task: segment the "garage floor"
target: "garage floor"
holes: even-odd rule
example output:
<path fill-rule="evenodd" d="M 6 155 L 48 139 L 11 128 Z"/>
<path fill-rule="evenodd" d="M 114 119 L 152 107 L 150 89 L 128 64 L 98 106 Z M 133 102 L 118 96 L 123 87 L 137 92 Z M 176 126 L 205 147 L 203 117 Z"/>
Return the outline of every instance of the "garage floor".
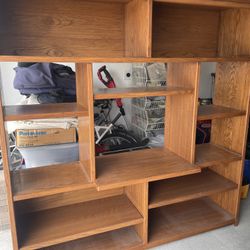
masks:
<path fill-rule="evenodd" d="M 250 248 L 250 196 L 247 200 L 242 201 L 241 212 L 241 219 L 240 223 L 238 227 L 233 226 L 229 226 L 196 236 L 161 246 L 153 249 L 156 250 L 217 250 L 249 250 Z M 0 232 L 0 250 L 12 250 L 10 232 L 11 231 L 8 230 Z"/>

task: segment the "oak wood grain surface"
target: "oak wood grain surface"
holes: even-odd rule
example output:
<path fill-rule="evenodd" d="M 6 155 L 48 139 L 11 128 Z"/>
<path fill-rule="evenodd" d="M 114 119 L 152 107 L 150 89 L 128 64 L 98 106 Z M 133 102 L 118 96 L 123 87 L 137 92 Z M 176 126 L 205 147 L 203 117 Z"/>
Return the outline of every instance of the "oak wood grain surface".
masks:
<path fill-rule="evenodd" d="M 141 215 L 125 195 L 121 195 L 119 196 L 111 197 L 63 207 L 28 214 L 22 218 L 19 227 L 22 227 L 19 237 L 20 243 L 20 249 L 35 249 L 44 247 L 93 235 L 141 223 L 143 220 Z"/>
<path fill-rule="evenodd" d="M 149 207 L 150 209 L 176 203 L 199 198 L 211 195 L 217 193 L 235 189 L 237 188 L 237 184 L 229 180 L 210 170 L 206 169 L 201 172 L 202 173 L 180 177 L 164 180 L 153 182 L 150 184 L 149 199 Z"/>

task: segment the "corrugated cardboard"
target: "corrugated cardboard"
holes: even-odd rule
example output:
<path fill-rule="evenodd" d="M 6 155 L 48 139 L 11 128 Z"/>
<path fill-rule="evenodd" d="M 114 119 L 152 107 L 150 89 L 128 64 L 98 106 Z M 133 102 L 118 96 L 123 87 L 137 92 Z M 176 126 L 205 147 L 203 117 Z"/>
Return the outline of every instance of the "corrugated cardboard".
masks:
<path fill-rule="evenodd" d="M 74 128 L 66 129 L 62 129 L 60 128 L 56 129 L 52 128 L 54 129 L 22 129 L 16 130 L 16 145 L 19 147 L 29 147 L 47 145 L 57 144 L 70 143 L 76 142 L 76 129 Z"/>

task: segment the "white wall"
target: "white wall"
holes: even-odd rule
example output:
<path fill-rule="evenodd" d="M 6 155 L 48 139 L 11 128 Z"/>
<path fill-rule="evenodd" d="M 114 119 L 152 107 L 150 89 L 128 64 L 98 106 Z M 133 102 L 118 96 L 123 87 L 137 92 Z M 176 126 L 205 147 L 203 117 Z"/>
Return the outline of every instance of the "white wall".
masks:
<path fill-rule="evenodd" d="M 199 97 L 202 98 L 212 98 L 212 80 L 211 73 L 215 73 L 216 71 L 216 63 L 201 63 L 201 69 L 200 82 Z"/>
<path fill-rule="evenodd" d="M 4 105 L 13 105 L 19 102 L 22 98 L 22 96 L 20 95 L 18 90 L 14 89 L 13 84 L 13 82 L 15 74 L 14 68 L 17 66 L 17 63 L 13 62 L 7 63 L 0 62 L 1 81 L 2 93 L 3 97 L 3 101 Z"/>

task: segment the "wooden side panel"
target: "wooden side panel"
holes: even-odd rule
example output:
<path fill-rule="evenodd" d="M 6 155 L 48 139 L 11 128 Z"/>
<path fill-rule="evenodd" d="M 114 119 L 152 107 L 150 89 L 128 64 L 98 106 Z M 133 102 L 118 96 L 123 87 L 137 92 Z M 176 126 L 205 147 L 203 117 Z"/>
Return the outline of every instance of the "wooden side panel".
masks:
<path fill-rule="evenodd" d="M 114 189 L 106 191 L 98 191 L 97 192 L 95 188 L 90 188 L 88 189 L 62 193 L 45 197 L 44 197 L 17 202 L 16 203 L 16 210 L 18 214 L 28 213 L 40 211 L 59 207 L 71 205 L 89 201 L 94 200 L 100 199 L 113 196 L 119 195 L 123 193 L 123 189 L 122 188 L 118 189 Z"/>
<path fill-rule="evenodd" d="M 230 57 L 237 56 L 242 57 L 250 55 L 250 35 L 249 31 L 250 21 L 250 9 L 233 9 L 231 10 L 226 10 L 222 11 L 221 18 L 220 32 L 219 41 L 219 52 L 218 56 L 223 57 Z"/>
<path fill-rule="evenodd" d="M 215 89 L 214 102 L 215 105 L 222 105 L 226 107 L 233 108 L 246 112 L 246 116 L 214 120 L 213 119 L 212 126 L 211 142 L 217 145 L 219 145 L 241 154 L 243 159 L 245 155 L 246 140 L 248 127 L 249 113 L 250 80 L 250 63 L 218 63 L 217 68 Z M 240 192 L 240 188 L 242 180 L 243 164 L 242 160 L 233 163 L 221 165 L 211 168 L 215 171 L 238 184 L 239 186 L 238 191 L 232 191 L 214 196 L 214 200 L 218 202 L 221 206 L 233 214 L 237 220 L 237 217 L 239 212 Z"/>
<path fill-rule="evenodd" d="M 220 11 L 215 9 L 207 9 L 199 7 L 189 7 L 187 6 L 183 7 L 158 3 L 154 5 L 153 18 L 153 57 L 215 57 L 217 54 L 219 22 L 220 15 Z"/>
<path fill-rule="evenodd" d="M 15 212 L 13 202 L 13 194 L 11 182 L 10 167 L 9 155 L 8 144 L 8 136 L 5 130 L 5 126 L 3 114 L 2 100 L 1 95 L 1 91 L 0 93 L 0 134 L 1 150 L 3 165 L 4 175 L 6 186 L 7 195 L 9 211 L 12 238 L 13 248 L 15 250 L 19 249 L 18 248 L 18 244 L 16 226 L 15 216 Z"/>
<path fill-rule="evenodd" d="M 135 56 L 142 57 L 150 57 L 151 55 L 152 23 L 152 0 L 132 0 L 126 5 L 125 10 L 125 56 L 131 57 Z"/>
<path fill-rule="evenodd" d="M 78 123 L 79 137 L 79 152 L 80 160 L 89 177 L 91 181 L 95 181 L 95 149 L 94 126 L 94 113 L 93 109 L 94 103 L 93 105 L 94 100 L 93 91 L 93 83 L 92 64 L 82 64 L 78 63 L 76 66 L 77 90 L 77 103 L 83 106 L 88 112 L 89 116 L 80 116 L 78 119 L 79 125 Z"/>
<path fill-rule="evenodd" d="M 165 147 L 188 161 L 191 163 L 194 163 L 195 155 L 195 146 L 196 126 L 198 102 L 198 88 L 200 67 L 199 63 L 169 63 L 167 71 L 168 71 L 168 86 L 183 87 L 189 87 L 193 89 L 193 93 L 186 95 L 179 95 L 167 97 L 166 101 L 165 132 Z"/>
<path fill-rule="evenodd" d="M 135 228 L 138 234 L 142 240 L 143 244 L 147 244 L 148 240 L 148 183 L 141 183 L 143 184 L 138 184 L 130 186 L 124 188 L 124 190 L 126 194 L 141 214 L 142 215 L 144 220 L 142 224 L 136 225 Z"/>
<path fill-rule="evenodd" d="M 0 24 L 0 36 L 5 38 L 0 40 L 0 54 L 5 55 L 45 56 L 70 56 L 94 57 L 98 56 L 107 57 L 124 57 L 124 7 L 125 3 L 119 2 L 110 3 L 89 1 L 67 1 L 53 0 L 55 1 L 46 0 L 28 1 L 30 0 L 16 1 L 2 1 L 0 3 L 1 7 Z"/>

